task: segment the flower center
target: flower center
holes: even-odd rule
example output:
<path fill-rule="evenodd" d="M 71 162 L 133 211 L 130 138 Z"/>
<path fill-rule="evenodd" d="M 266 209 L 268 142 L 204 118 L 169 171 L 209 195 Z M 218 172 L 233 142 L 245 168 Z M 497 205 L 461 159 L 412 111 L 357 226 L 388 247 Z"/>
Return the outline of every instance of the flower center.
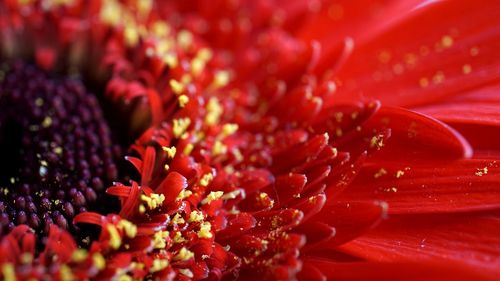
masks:
<path fill-rule="evenodd" d="M 21 63 L 16 63 L 0 69 L 0 236 L 5 234 L 16 225 L 27 224 L 36 231 L 47 232 L 50 224 L 54 224 L 71 231 L 77 231 L 72 223 L 73 216 L 81 212 L 108 208 L 108 201 L 104 202 L 105 188 L 117 178 L 118 170 L 115 162 L 120 150 L 111 142 L 111 133 L 96 97 L 88 92 L 79 80 L 67 78 L 55 79 L 45 72 L 32 66 Z"/>

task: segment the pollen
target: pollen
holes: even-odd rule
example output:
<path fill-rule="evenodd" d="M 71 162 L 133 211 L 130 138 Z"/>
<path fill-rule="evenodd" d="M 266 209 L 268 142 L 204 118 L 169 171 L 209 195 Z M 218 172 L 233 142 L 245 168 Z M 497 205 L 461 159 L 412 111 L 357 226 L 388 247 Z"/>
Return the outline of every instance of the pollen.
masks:
<path fill-rule="evenodd" d="M 190 119 L 186 117 L 187 118 L 175 119 L 173 121 L 173 133 L 175 137 L 179 138 L 187 129 L 191 123 L 191 121 Z"/>
<path fill-rule="evenodd" d="M 201 204 L 207 204 L 222 197 L 224 193 L 221 191 L 211 191 L 208 196 L 201 201 Z"/>
<path fill-rule="evenodd" d="M 178 98 L 179 106 L 182 108 L 186 106 L 186 105 L 189 101 L 189 97 L 185 95 L 180 95 Z"/>
<path fill-rule="evenodd" d="M 379 136 L 374 136 L 370 141 L 370 147 L 373 148 L 377 148 L 375 149 L 380 150 L 384 145 L 383 140 L 383 136 L 381 135 L 377 135 Z"/>
<path fill-rule="evenodd" d="M 400 170 L 398 170 L 395 175 L 396 178 L 400 178 L 406 173 L 404 171 Z"/>
<path fill-rule="evenodd" d="M 383 168 L 382 167 L 379 171 L 374 174 L 374 178 L 378 178 L 382 177 L 382 176 L 387 174 L 387 171 Z"/>
<path fill-rule="evenodd" d="M 164 259 L 156 259 L 152 261 L 154 262 L 153 263 L 150 269 L 151 274 L 152 273 L 160 271 L 166 268 L 169 264 L 168 260 Z"/>
<path fill-rule="evenodd" d="M 230 80 L 230 75 L 228 71 L 226 71 L 222 70 L 215 73 L 214 81 L 213 82 L 212 86 L 215 88 L 220 88 L 224 87 L 228 85 Z"/>
<path fill-rule="evenodd" d="M 73 274 L 71 270 L 67 265 L 63 264 L 60 268 L 60 276 L 62 281 L 70 281 L 75 280 L 75 276 Z"/>
<path fill-rule="evenodd" d="M 82 262 L 88 258 L 88 254 L 86 250 L 82 249 L 77 249 L 77 250 L 73 252 L 72 257 L 71 257 L 73 261 L 78 263 Z"/>
<path fill-rule="evenodd" d="M 443 47 L 448 48 L 452 47 L 454 43 L 454 41 L 452 37 L 448 35 L 444 36 L 443 36 L 441 40 L 441 43 Z"/>
<path fill-rule="evenodd" d="M 192 45 L 193 41 L 193 37 L 192 33 L 186 30 L 181 30 L 177 35 L 177 41 L 180 47 L 184 49 L 187 49 Z"/>
<path fill-rule="evenodd" d="M 2 273 L 5 281 L 15 281 L 17 280 L 15 272 L 15 268 L 14 268 L 13 264 L 9 263 L 5 263 L 2 267 Z"/>
<path fill-rule="evenodd" d="M 92 260 L 93 264 L 98 270 L 102 270 L 104 269 L 106 265 L 106 261 L 102 254 L 98 253 L 94 253 L 92 256 Z"/>
<path fill-rule="evenodd" d="M 173 257 L 173 260 L 176 261 L 186 261 L 194 257 L 194 253 L 188 250 L 188 249 L 184 247 L 180 249 L 177 255 Z"/>
<path fill-rule="evenodd" d="M 141 195 L 141 200 L 146 203 L 150 210 L 155 209 L 162 205 L 165 199 L 165 196 L 162 194 L 158 194 L 152 193 L 148 196 L 149 195 Z"/>
<path fill-rule="evenodd" d="M 212 173 L 208 173 L 204 175 L 203 175 L 201 179 L 200 180 L 200 185 L 205 187 L 208 186 L 213 179 L 214 177 Z"/>
<path fill-rule="evenodd" d="M 186 241 L 186 239 L 184 239 L 181 232 L 179 231 L 177 231 L 174 236 L 173 239 L 174 243 L 182 243 Z"/>
<path fill-rule="evenodd" d="M 175 146 L 169 147 L 164 147 L 166 146 L 162 147 L 162 150 L 166 152 L 169 158 L 174 158 L 174 157 L 176 153 L 176 148 Z"/>
<path fill-rule="evenodd" d="M 185 269 L 179 269 L 179 272 L 185 276 L 189 278 L 193 278 L 194 276 L 193 272 L 189 269 L 183 268 Z"/>
<path fill-rule="evenodd" d="M 475 175 L 480 177 L 484 175 L 488 174 L 488 167 L 485 167 L 483 168 L 476 169 L 478 170 L 475 172 Z"/>
<path fill-rule="evenodd" d="M 178 213 L 176 213 L 172 219 L 172 223 L 177 225 L 182 224 L 186 223 L 185 222 L 184 218 Z"/>
<path fill-rule="evenodd" d="M 471 73 L 472 69 L 472 68 L 469 64 L 465 64 L 464 66 L 463 64 L 462 70 L 463 74 L 467 74 Z"/>
<path fill-rule="evenodd" d="M 211 97 L 208 102 L 207 107 L 207 113 L 205 117 L 205 123 L 212 126 L 218 124 L 219 122 L 220 116 L 221 116 L 223 112 L 223 108 L 220 104 L 218 99 L 214 97 Z"/>
<path fill-rule="evenodd" d="M 169 232 L 167 231 L 159 231 L 154 234 L 153 243 L 153 247 L 156 249 L 162 249 L 166 247 L 166 239 L 169 235 Z"/>
<path fill-rule="evenodd" d="M 192 195 L 192 191 L 188 190 L 182 190 L 177 197 L 177 199 L 182 200 L 191 196 Z"/>
<path fill-rule="evenodd" d="M 215 156 L 228 153 L 227 152 L 227 146 L 222 143 L 222 142 L 218 140 L 214 142 L 212 149 L 212 154 Z"/>
<path fill-rule="evenodd" d="M 176 80 L 172 79 L 169 82 L 170 87 L 171 87 L 173 92 L 176 94 L 180 94 L 184 91 L 185 87 L 182 83 Z"/>
<path fill-rule="evenodd" d="M 194 210 L 194 211 L 191 212 L 188 221 L 191 222 L 201 222 L 204 218 L 204 216 L 202 212 Z"/>
<path fill-rule="evenodd" d="M 109 242 L 111 247 L 114 249 L 118 249 L 121 245 L 122 241 L 121 237 L 116 228 L 113 224 L 108 224 L 107 228 L 110 238 Z"/>
<path fill-rule="evenodd" d="M 211 226 L 210 222 L 204 222 L 202 223 L 201 223 L 199 232 L 197 234 L 199 238 L 212 238 L 213 236 L 213 234 L 211 232 Z"/>
<path fill-rule="evenodd" d="M 190 155 L 194 148 L 194 145 L 191 143 L 190 143 L 186 145 L 183 151 L 183 154 L 186 155 Z"/>
<path fill-rule="evenodd" d="M 137 234 L 137 226 L 131 222 L 124 219 L 123 219 L 119 221 L 118 226 L 118 227 L 122 228 L 127 236 L 127 237 L 132 238 L 134 238 Z"/>
<path fill-rule="evenodd" d="M 238 125 L 236 124 L 231 124 L 229 123 L 224 125 L 222 130 L 224 135 L 225 136 L 229 136 L 235 133 L 238 129 Z"/>

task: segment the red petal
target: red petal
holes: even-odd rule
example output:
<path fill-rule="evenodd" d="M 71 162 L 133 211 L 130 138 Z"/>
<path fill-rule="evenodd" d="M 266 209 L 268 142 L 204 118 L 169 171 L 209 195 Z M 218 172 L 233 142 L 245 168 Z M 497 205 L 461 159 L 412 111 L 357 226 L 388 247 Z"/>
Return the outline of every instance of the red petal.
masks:
<path fill-rule="evenodd" d="M 167 176 L 159 185 L 155 190 L 156 193 L 160 193 L 165 195 L 164 204 L 168 204 L 176 199 L 179 193 L 187 187 L 187 179 L 179 173 L 172 171 Z"/>

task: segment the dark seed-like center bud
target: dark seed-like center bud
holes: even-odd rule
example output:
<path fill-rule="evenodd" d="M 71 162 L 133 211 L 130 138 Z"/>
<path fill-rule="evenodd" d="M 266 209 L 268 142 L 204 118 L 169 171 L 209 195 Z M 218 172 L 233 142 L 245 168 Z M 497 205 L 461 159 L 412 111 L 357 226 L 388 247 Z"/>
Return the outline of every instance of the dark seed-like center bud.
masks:
<path fill-rule="evenodd" d="M 119 153 L 111 140 L 111 134 L 96 97 L 88 92 L 78 79 L 55 79 L 45 72 L 32 66 L 18 63 L 8 67 L 4 66 L 0 74 L 0 236 L 4 235 L 16 225 L 25 224 L 40 232 L 47 232 L 50 224 L 54 224 L 71 231 L 75 230 L 72 220 L 75 215 L 81 212 L 92 210 L 105 203 L 101 198 L 107 185 L 117 177 L 117 169 L 115 160 Z"/>

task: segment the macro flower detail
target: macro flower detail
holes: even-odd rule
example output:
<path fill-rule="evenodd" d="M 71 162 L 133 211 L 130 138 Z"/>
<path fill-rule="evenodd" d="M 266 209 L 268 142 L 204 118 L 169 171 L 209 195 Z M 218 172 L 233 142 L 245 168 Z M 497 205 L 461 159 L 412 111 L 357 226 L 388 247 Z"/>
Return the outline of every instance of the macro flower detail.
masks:
<path fill-rule="evenodd" d="M 11 160 L 0 163 L 0 274 L 4 280 L 440 280 L 495 280 L 499 269 L 498 210 L 500 200 L 497 144 L 483 136 L 498 135 L 497 96 L 498 57 L 495 53 L 500 27 L 493 0 L 490 7 L 463 0 L 445 1 L 192 1 L 44 0 L 22 1 L 10 0 L 0 3 L 0 152 Z"/>

